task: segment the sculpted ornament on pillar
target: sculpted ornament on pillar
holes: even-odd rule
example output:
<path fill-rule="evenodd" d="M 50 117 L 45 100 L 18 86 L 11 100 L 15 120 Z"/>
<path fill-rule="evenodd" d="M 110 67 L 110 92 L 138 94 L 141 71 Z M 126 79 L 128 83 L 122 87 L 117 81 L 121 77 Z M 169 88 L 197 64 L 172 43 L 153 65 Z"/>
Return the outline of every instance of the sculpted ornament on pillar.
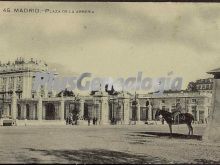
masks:
<path fill-rule="evenodd" d="M 80 119 L 84 119 L 84 102 L 85 102 L 82 98 L 80 101 L 80 116 L 79 114 Z"/>
<path fill-rule="evenodd" d="M 138 100 L 137 101 L 136 107 L 137 115 L 137 120 L 139 123 L 140 119 L 140 104 Z"/>
<path fill-rule="evenodd" d="M 12 119 L 16 120 L 16 119 L 17 113 L 16 115 L 17 111 L 17 97 L 14 89 L 12 96 L 12 107 L 11 105 L 12 109 Z"/>
<path fill-rule="evenodd" d="M 60 120 L 64 120 L 64 110 L 65 106 L 64 108 L 65 105 L 63 95 L 63 91 L 61 94 L 60 108 Z"/>

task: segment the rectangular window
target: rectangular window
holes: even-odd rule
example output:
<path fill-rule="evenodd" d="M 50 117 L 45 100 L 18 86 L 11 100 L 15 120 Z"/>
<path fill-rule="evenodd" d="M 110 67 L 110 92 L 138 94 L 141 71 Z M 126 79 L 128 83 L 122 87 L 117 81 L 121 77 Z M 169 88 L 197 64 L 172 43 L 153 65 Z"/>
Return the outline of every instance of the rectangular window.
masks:
<path fill-rule="evenodd" d="M 192 103 L 196 103 L 196 99 L 192 99 Z"/>
<path fill-rule="evenodd" d="M 209 84 L 207 84 L 206 87 L 206 89 L 209 89 Z"/>

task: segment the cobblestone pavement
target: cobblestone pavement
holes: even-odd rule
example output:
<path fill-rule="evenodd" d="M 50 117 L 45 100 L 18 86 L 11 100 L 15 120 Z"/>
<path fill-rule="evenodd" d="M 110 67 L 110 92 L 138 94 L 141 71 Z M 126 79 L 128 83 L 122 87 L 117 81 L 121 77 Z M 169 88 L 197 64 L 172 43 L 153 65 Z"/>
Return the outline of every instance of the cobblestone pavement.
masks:
<path fill-rule="evenodd" d="M 188 132 L 186 125 L 177 125 L 173 127 L 174 136 L 171 139 L 168 134 L 169 130 L 167 125 L 134 125 L 126 126 L 120 125 L 122 126 L 34 126 L 0 127 L 0 163 L 130 163 L 187 163 L 220 163 L 220 144 L 207 143 L 201 140 L 201 135 L 203 134 L 205 127 L 204 125 L 193 125 L 195 136 L 185 136 Z"/>

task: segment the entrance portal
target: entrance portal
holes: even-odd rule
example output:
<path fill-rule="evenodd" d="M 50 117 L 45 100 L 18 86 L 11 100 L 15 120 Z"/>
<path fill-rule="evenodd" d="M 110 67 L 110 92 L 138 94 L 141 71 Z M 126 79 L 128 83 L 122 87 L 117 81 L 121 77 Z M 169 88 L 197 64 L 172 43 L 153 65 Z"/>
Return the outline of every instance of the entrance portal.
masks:
<path fill-rule="evenodd" d="M 54 104 L 50 103 L 47 103 L 46 106 L 45 116 L 45 120 L 55 120 L 55 108 Z"/>

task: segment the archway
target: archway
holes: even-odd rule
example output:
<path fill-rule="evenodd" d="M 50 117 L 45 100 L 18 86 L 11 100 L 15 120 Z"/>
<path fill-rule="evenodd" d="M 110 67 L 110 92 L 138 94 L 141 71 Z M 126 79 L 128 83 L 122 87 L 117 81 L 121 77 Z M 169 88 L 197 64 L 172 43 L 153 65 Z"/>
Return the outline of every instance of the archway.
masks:
<path fill-rule="evenodd" d="M 54 104 L 50 103 L 47 103 L 46 105 L 45 116 L 45 120 L 55 120 L 55 108 Z"/>

